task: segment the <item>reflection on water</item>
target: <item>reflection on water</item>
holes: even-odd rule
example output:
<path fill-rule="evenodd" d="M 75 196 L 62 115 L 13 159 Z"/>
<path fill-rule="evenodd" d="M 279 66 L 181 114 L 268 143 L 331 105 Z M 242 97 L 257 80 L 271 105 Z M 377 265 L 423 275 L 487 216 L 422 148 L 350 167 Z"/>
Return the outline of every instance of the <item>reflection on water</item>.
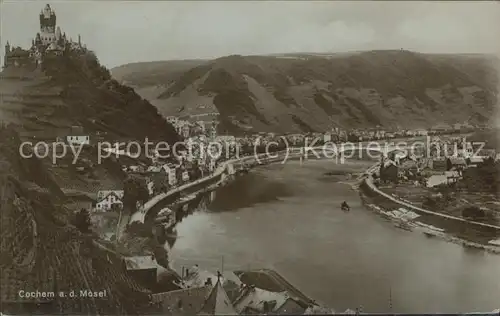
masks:
<path fill-rule="evenodd" d="M 264 174 L 250 173 L 241 177 L 237 177 L 234 182 L 218 190 L 215 198 L 210 205 L 209 210 L 214 211 L 228 211 L 248 207 L 258 203 L 265 203 L 279 200 L 279 198 L 292 195 L 292 193 L 284 183 L 277 182 L 272 179 L 268 179 Z"/>
<path fill-rule="evenodd" d="M 360 172 L 372 163 L 357 161 L 347 165 L 336 165 L 323 161 L 309 161 L 303 165 L 293 162 L 259 168 L 218 192 L 216 201 L 209 206 L 211 212 L 197 212 L 184 219 L 177 227 L 179 237 L 171 252 L 174 267 L 197 265 L 213 271 L 221 269 L 223 257 L 224 269 L 273 268 L 308 295 L 339 310 L 363 306 L 363 310 L 369 312 L 388 312 L 390 295 L 394 311 L 403 313 L 491 311 L 498 307 L 500 294 L 500 256 L 476 251 L 420 234 L 397 229 L 390 223 L 364 208 L 358 194 L 346 185 L 329 180 L 325 182 L 325 173 L 333 171 Z M 340 204 L 345 199 L 351 207 L 351 212 L 345 213 L 340 210 Z"/>

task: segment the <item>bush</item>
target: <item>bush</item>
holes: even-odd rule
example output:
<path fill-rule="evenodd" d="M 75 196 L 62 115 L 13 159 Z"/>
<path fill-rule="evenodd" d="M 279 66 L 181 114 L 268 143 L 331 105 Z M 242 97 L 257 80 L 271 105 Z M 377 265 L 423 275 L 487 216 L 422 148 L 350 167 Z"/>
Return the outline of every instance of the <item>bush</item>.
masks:
<path fill-rule="evenodd" d="M 90 215 L 88 211 L 86 209 L 82 208 L 79 212 L 76 213 L 71 222 L 71 224 L 75 226 L 80 232 L 84 233 L 88 233 L 92 230 L 90 228 L 91 226 Z"/>
<path fill-rule="evenodd" d="M 472 207 L 468 207 L 462 210 L 462 216 L 465 218 L 475 220 L 481 219 L 485 218 L 486 214 L 484 210 L 480 209 L 481 208 L 470 206 Z"/>
<path fill-rule="evenodd" d="M 476 167 L 464 170 L 463 175 L 463 183 L 468 190 L 474 192 L 487 192 L 495 194 L 498 194 L 500 190 L 500 163 L 495 163 L 493 159 L 487 159 Z"/>
<path fill-rule="evenodd" d="M 132 222 L 126 226 L 126 233 L 136 237 L 145 237 L 147 238 L 152 236 L 152 231 L 145 224 L 138 222 Z"/>

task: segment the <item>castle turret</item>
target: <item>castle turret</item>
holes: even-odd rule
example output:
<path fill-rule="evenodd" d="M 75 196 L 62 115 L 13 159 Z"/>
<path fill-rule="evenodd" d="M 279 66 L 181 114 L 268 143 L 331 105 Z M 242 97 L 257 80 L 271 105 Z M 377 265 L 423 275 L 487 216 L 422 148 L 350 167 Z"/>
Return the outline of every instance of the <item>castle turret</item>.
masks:
<path fill-rule="evenodd" d="M 51 8 L 49 4 L 47 4 L 40 14 L 40 30 L 41 38 L 43 45 L 48 44 L 56 40 L 56 36 L 55 32 L 56 26 L 56 17 L 55 13 Z"/>
<path fill-rule="evenodd" d="M 41 36 L 40 33 L 37 33 L 35 39 L 35 45 L 37 46 L 42 44 Z"/>
<path fill-rule="evenodd" d="M 7 41 L 6 45 L 5 46 L 4 64 L 4 67 L 6 67 L 8 63 L 9 56 L 8 55 L 10 54 L 11 50 L 9 42 Z"/>

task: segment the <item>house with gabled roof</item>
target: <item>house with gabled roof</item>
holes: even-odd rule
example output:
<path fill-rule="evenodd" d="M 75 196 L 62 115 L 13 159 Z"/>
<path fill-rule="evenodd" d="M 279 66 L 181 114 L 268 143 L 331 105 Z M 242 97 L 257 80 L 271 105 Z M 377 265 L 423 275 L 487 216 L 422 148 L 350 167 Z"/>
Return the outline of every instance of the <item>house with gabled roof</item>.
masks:
<path fill-rule="evenodd" d="M 169 316 L 195 316 L 199 310 L 203 307 L 206 299 L 210 292 L 211 288 L 210 286 L 205 286 L 201 287 L 194 287 L 176 290 L 162 293 L 152 294 L 152 303 L 159 306 L 160 310 L 162 311 L 162 315 Z"/>
<path fill-rule="evenodd" d="M 123 209 L 123 202 L 124 190 L 106 190 L 104 191 L 99 191 L 97 197 L 97 201 L 95 209 L 97 211 L 108 211 L 114 209 L 114 208 L 119 209 Z"/>
<path fill-rule="evenodd" d="M 206 299 L 201 309 L 197 315 L 237 315 L 238 313 L 234 307 L 222 285 L 220 276 L 219 276 L 216 283 L 213 287 L 210 293 Z"/>
<path fill-rule="evenodd" d="M 446 161 L 447 161 L 447 171 L 454 170 L 463 170 L 467 165 L 466 159 L 462 158 L 448 157 Z"/>
<path fill-rule="evenodd" d="M 293 314 L 298 315 L 302 315 L 307 307 L 302 303 L 288 295 L 286 291 L 282 292 L 273 292 L 251 286 L 245 286 L 242 290 L 240 296 L 234 301 L 235 308 L 242 314 L 260 315 L 264 314 L 287 315 Z"/>
<path fill-rule="evenodd" d="M 386 160 L 382 162 L 379 172 L 380 174 L 380 178 L 382 181 L 397 182 L 398 180 L 398 175 L 399 169 L 396 163 L 390 159 L 386 159 Z"/>

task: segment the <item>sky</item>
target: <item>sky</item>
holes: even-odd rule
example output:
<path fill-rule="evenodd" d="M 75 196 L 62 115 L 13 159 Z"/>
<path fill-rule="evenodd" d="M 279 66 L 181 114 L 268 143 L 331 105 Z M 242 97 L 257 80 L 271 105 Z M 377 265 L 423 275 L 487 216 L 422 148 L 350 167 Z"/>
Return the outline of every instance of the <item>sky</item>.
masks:
<path fill-rule="evenodd" d="M 88 48 L 95 51 L 101 62 L 109 68 L 132 62 L 177 59 L 212 58 L 234 54 L 245 55 L 296 52 L 341 52 L 378 49 L 404 49 L 422 52 L 449 53 L 493 53 L 500 56 L 500 3 L 481 1 L 471 2 L 405 1 L 353 1 L 349 2 L 337 1 L 205 1 L 188 2 L 184 1 L 37 1 L 18 0 L 2 2 L 0 10 L 1 19 L 0 42 L 3 48 L 7 40 L 15 46 L 29 47 L 31 40 L 39 30 L 38 14 L 47 2 L 57 13 L 57 23 L 66 34 L 76 40 L 79 34 Z"/>

